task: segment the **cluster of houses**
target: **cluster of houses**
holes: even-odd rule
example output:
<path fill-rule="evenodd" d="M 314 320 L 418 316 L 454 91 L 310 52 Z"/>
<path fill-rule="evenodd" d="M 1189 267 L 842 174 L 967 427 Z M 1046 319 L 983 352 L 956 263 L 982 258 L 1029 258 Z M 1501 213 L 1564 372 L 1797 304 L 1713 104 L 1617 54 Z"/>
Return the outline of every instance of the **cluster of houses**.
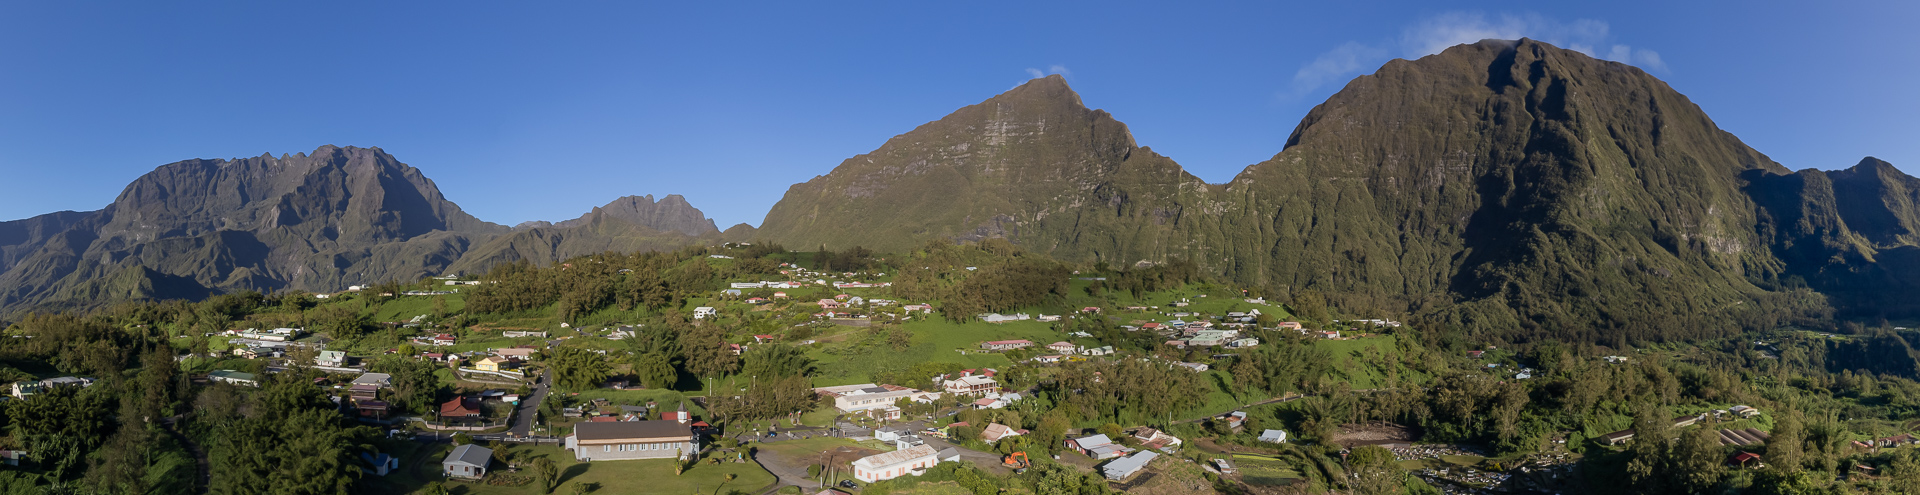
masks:
<path fill-rule="evenodd" d="M 814 388 L 814 392 L 820 396 L 832 399 L 836 408 L 842 413 L 866 415 L 875 419 L 888 420 L 900 419 L 901 409 L 895 404 L 903 399 L 919 403 L 930 403 L 940 398 L 942 394 L 938 392 L 927 392 L 912 388 L 889 384 L 870 384 L 864 384 Z"/>

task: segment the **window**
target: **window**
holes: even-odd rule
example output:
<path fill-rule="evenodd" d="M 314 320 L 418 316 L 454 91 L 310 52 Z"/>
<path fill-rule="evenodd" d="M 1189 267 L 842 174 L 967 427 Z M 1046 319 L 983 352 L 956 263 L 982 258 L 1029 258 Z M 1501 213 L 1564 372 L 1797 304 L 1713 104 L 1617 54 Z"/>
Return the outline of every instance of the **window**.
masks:
<path fill-rule="evenodd" d="M 611 452 L 611 446 L 609 445 L 603 445 L 603 452 Z"/>

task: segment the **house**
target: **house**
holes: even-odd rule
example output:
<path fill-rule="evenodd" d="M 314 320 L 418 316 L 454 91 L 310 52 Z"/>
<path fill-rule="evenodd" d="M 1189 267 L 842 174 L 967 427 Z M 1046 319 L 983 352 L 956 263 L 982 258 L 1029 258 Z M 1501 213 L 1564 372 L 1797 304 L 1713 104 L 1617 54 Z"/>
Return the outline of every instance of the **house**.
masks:
<path fill-rule="evenodd" d="M 970 404 L 975 409 L 1003 409 L 1008 403 L 1008 401 L 998 398 L 981 398 Z"/>
<path fill-rule="evenodd" d="M 1104 433 L 1090 436 L 1074 439 L 1067 439 L 1065 443 L 1066 447 L 1098 460 L 1119 457 L 1132 450 L 1114 443 Z"/>
<path fill-rule="evenodd" d="M 1468 351 L 1467 354 L 1468 358 L 1479 359 L 1484 356 L 1484 351 L 1478 350 L 1474 350 L 1472 351 Z"/>
<path fill-rule="evenodd" d="M 964 396 L 971 396 L 997 394 L 1000 390 L 999 384 L 990 376 L 978 375 L 962 376 L 958 379 L 945 381 L 942 385 L 945 392 L 949 394 Z"/>
<path fill-rule="evenodd" d="M 1236 470 L 1232 463 L 1226 459 L 1217 458 L 1213 460 L 1213 464 L 1221 474 L 1234 474 Z"/>
<path fill-rule="evenodd" d="M 693 314 L 693 319 L 704 319 L 718 315 L 717 314 L 717 310 L 712 307 L 696 307 Z"/>
<path fill-rule="evenodd" d="M 770 335 L 763 334 L 759 334 L 753 336 L 755 343 L 760 343 L 771 342 L 775 340 L 774 336 Z"/>
<path fill-rule="evenodd" d="M 1180 362 L 1176 362 L 1172 364 L 1187 368 L 1195 372 L 1204 372 L 1210 369 L 1209 365 L 1202 363 Z"/>
<path fill-rule="evenodd" d="M 483 371 L 491 371 L 496 372 L 505 371 L 511 361 L 507 358 L 498 356 L 489 356 L 474 362 L 475 369 Z"/>
<path fill-rule="evenodd" d="M 1064 357 L 1060 355 L 1048 355 L 1044 356 L 1038 356 L 1032 359 L 1033 361 L 1041 363 L 1057 363 Z"/>
<path fill-rule="evenodd" d="M 911 430 L 904 427 L 892 426 L 887 426 L 873 431 L 873 439 L 884 442 L 893 442 L 904 436 L 911 434 Z"/>
<path fill-rule="evenodd" d="M 1730 463 L 1745 468 L 1749 467 L 1749 463 L 1752 463 L 1754 468 L 1762 465 L 1762 459 L 1760 455 L 1749 452 L 1743 452 L 1730 458 Z"/>
<path fill-rule="evenodd" d="M 1327 339 L 1339 339 L 1341 336 L 1339 331 L 1323 331 L 1318 333 L 1320 336 Z"/>
<path fill-rule="evenodd" d="M 351 382 L 356 385 L 372 385 L 383 388 L 391 386 L 391 375 L 384 373 L 363 373 Z"/>
<path fill-rule="evenodd" d="M 1109 480 L 1120 481 L 1131 477 L 1159 455 L 1149 451 L 1142 451 L 1129 456 L 1112 461 L 1101 467 L 1103 475 Z"/>
<path fill-rule="evenodd" d="M 1759 415 L 1762 412 L 1756 408 L 1744 405 L 1737 405 L 1730 408 L 1728 411 L 1743 418 L 1751 418 Z"/>
<path fill-rule="evenodd" d="M 1084 353 L 1089 356 L 1100 356 L 1113 354 L 1117 351 L 1111 346 L 1104 346 L 1088 350 Z"/>
<path fill-rule="evenodd" d="M 380 387 L 368 384 L 355 384 L 349 387 L 349 395 L 352 400 L 357 401 L 366 401 L 377 400 Z"/>
<path fill-rule="evenodd" d="M 1061 316 L 1057 315 L 1050 315 L 1042 314 L 1038 316 L 1037 321 L 1044 322 L 1057 322 L 1061 320 Z"/>
<path fill-rule="evenodd" d="M 817 304 L 823 309 L 835 309 L 840 308 L 842 304 L 838 301 L 833 299 L 818 299 Z"/>
<path fill-rule="evenodd" d="M 1234 411 L 1220 418 L 1226 421 L 1229 427 L 1236 431 L 1242 428 L 1247 417 L 1247 413 L 1243 411 Z"/>
<path fill-rule="evenodd" d="M 1146 448 L 1168 452 L 1172 452 L 1171 448 L 1181 444 L 1182 440 L 1164 432 L 1151 428 L 1143 427 L 1133 432 L 1132 436 Z"/>
<path fill-rule="evenodd" d="M 1073 354 L 1077 349 L 1079 347 L 1069 342 L 1061 341 L 1047 345 L 1046 347 L 1051 350 L 1064 354 Z"/>
<path fill-rule="evenodd" d="M 997 423 L 990 423 L 987 427 L 983 429 L 980 436 L 981 440 L 990 443 L 994 443 L 1004 438 L 1022 435 L 1017 431 L 1004 425 Z"/>
<path fill-rule="evenodd" d="M 1271 443 L 1285 443 L 1287 438 L 1287 434 L 1284 430 L 1266 429 L 1258 438 L 1259 441 Z"/>
<path fill-rule="evenodd" d="M 531 359 L 533 354 L 537 352 L 536 349 L 521 347 L 495 349 L 494 354 L 502 357 L 511 358 L 516 358 L 522 360 L 526 360 Z"/>
<path fill-rule="evenodd" d="M 1246 348 L 1257 347 L 1260 343 L 1259 339 L 1255 338 L 1243 338 L 1228 342 L 1226 347 L 1239 348 Z"/>
<path fill-rule="evenodd" d="M 28 456 L 25 451 L 13 450 L 6 450 L 0 449 L 0 464 L 4 464 L 10 466 L 19 466 L 21 459 Z"/>
<path fill-rule="evenodd" d="M 319 366 L 334 367 L 345 366 L 347 358 L 346 352 L 338 351 L 321 351 L 316 358 L 316 362 Z"/>
<path fill-rule="evenodd" d="M 241 386 L 247 386 L 258 387 L 259 385 L 256 375 L 232 370 L 216 370 L 208 374 L 208 379 L 213 382 L 224 383 Z"/>
<path fill-rule="evenodd" d="M 450 334 L 443 334 L 436 334 L 431 340 L 432 345 L 441 346 L 448 346 L 455 345 L 456 341 L 455 337 Z"/>
<path fill-rule="evenodd" d="M 768 299 L 759 297 L 752 297 L 747 299 L 746 298 L 746 302 L 753 305 L 762 305 L 766 304 L 770 302 Z"/>
<path fill-rule="evenodd" d="M 1027 340 L 1004 340 L 1002 341 L 992 341 L 980 343 L 980 347 L 987 350 L 1002 351 L 1016 349 L 1020 349 L 1032 346 L 1034 343 Z"/>
<path fill-rule="evenodd" d="M 835 408 L 844 413 L 864 413 L 878 418 L 889 419 L 897 419 L 901 411 L 895 405 L 901 398 L 908 398 L 923 393 L 919 390 L 903 387 L 893 387 L 871 384 L 864 384 L 859 386 L 849 387 L 831 387 L 815 390 L 819 393 L 833 397 Z"/>
<path fill-rule="evenodd" d="M 455 397 L 455 398 L 441 405 L 439 415 L 442 419 L 465 418 L 477 418 L 481 416 L 479 402 L 465 397 Z"/>
<path fill-rule="evenodd" d="M 990 313 L 980 317 L 984 322 L 996 324 L 1017 321 L 1031 320 L 1031 316 L 1023 313 L 1012 315 L 1003 315 L 996 313 Z"/>
<path fill-rule="evenodd" d="M 484 477 L 492 457 L 492 450 L 478 445 L 469 444 L 458 446 L 443 459 L 443 474 L 451 478 L 472 479 L 480 479 Z"/>
<path fill-rule="evenodd" d="M 1598 440 L 1605 445 L 1619 445 L 1633 438 L 1635 430 L 1631 429 L 1627 429 L 1605 434 Z"/>
<path fill-rule="evenodd" d="M 675 421 L 625 421 L 627 422 L 582 423 L 575 425 L 574 433 L 565 438 L 565 448 L 573 451 L 578 461 L 592 461 L 668 458 L 686 458 L 699 452 L 698 440 L 690 425 Z"/>
<path fill-rule="evenodd" d="M 354 400 L 352 403 L 356 411 L 360 416 L 378 419 L 384 419 L 390 410 L 390 405 L 383 401 L 373 400 Z"/>
<path fill-rule="evenodd" d="M 940 462 L 938 451 L 931 446 L 919 445 L 908 449 L 874 455 L 855 460 L 852 464 L 855 478 L 868 483 L 891 479 L 910 474 L 917 476 Z"/>

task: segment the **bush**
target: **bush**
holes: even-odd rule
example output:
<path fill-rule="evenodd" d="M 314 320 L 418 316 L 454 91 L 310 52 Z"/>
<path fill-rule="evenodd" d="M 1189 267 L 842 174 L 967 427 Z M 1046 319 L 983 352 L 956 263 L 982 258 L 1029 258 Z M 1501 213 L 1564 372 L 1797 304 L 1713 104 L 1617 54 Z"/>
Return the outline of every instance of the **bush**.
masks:
<path fill-rule="evenodd" d="M 819 478 L 822 469 L 820 465 L 809 465 L 807 469 L 807 478 Z"/>

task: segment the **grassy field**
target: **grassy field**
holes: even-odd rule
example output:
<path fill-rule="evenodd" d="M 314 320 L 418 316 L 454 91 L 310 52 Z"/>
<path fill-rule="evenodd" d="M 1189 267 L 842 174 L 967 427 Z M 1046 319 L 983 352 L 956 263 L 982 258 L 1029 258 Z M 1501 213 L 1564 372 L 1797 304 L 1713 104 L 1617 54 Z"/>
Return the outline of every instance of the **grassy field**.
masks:
<path fill-rule="evenodd" d="M 776 477 L 750 462 L 746 463 L 697 464 L 680 475 L 674 475 L 673 461 L 665 459 L 649 460 L 607 461 L 587 463 L 576 462 L 570 453 L 559 447 L 514 445 L 510 447 L 516 459 L 528 460 L 542 456 L 554 461 L 560 473 L 560 486 L 554 493 L 568 493 L 572 483 L 592 483 L 600 486 L 594 493 L 655 493 L 670 494 L 726 492 L 731 489 L 754 493 L 774 482 Z M 412 493 L 428 482 L 439 480 L 439 462 L 452 448 L 447 445 L 434 445 L 410 454 L 417 460 L 403 467 L 403 471 L 377 483 L 379 490 L 372 493 Z M 534 484 L 519 486 L 492 486 L 481 482 L 445 481 L 451 493 L 480 495 L 503 494 L 541 494 Z M 505 466 L 494 465 L 495 472 L 505 472 Z M 531 475 L 531 470 L 523 469 L 515 475 Z M 733 481 L 724 479 L 729 473 L 737 476 Z"/>
<path fill-rule="evenodd" d="M 846 327 L 832 334 L 818 337 L 822 342 L 809 349 L 809 355 L 817 361 L 818 371 L 814 381 L 816 386 L 827 386 L 866 383 L 871 382 L 873 371 L 892 367 L 903 367 L 922 362 L 944 362 L 960 364 L 965 367 L 1006 367 L 1012 363 L 1002 354 L 978 352 L 978 343 L 993 340 L 1026 339 L 1042 344 L 1067 339 L 1065 335 L 1052 329 L 1051 324 L 1032 321 L 991 324 L 981 322 L 955 323 L 940 319 L 916 319 L 900 325 L 911 334 L 911 345 L 902 352 L 884 346 L 884 336 L 876 346 L 865 334 L 871 330 Z"/>

